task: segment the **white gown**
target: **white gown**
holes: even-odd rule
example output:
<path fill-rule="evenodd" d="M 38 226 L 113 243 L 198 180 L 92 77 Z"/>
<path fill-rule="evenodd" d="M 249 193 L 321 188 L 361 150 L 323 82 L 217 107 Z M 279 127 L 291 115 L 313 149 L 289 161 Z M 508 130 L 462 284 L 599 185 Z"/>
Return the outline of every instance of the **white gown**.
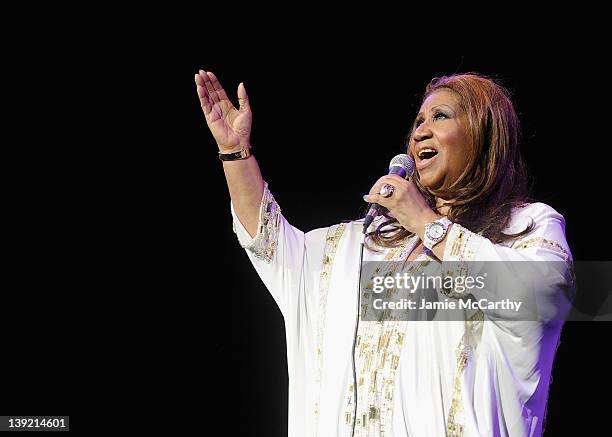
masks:
<path fill-rule="evenodd" d="M 398 322 L 360 322 L 355 356 L 358 391 L 355 436 L 429 437 L 434 436 L 541 436 L 545 416 L 550 376 L 563 322 L 501 321 L 479 310 L 470 321 Z M 289 381 L 288 436 L 351 436 L 354 408 L 352 351 L 356 318 L 358 272 L 362 222 L 345 223 L 305 233 L 288 224 L 265 183 L 257 236 L 251 238 L 231 208 L 238 240 L 281 311 L 285 322 Z M 532 203 L 514 211 L 506 233 L 520 232 L 533 219 L 536 228 L 527 236 L 506 244 L 497 244 L 456 224 L 451 229 L 447 237 L 443 261 L 564 261 L 568 268 L 559 275 L 549 275 L 538 284 L 538 293 L 557 295 L 572 287 L 571 256 L 565 237 L 564 217 L 544 203 Z M 404 260 L 419 241 L 415 235 L 403 247 L 375 252 L 364 250 L 364 261 L 385 260 Z M 427 250 L 416 259 L 438 261 Z"/>

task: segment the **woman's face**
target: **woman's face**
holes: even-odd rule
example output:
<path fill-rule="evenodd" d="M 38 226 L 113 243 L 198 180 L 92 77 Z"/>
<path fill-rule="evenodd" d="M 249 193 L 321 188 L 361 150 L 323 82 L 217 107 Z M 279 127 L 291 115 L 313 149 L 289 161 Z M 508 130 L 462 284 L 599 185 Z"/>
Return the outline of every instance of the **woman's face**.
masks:
<path fill-rule="evenodd" d="M 426 98 L 421 107 L 416 120 L 416 126 L 413 136 L 412 149 L 408 152 L 414 157 L 421 184 L 430 189 L 448 188 L 455 182 L 464 170 L 469 162 L 470 143 L 467 132 L 467 120 L 459 105 L 459 97 L 452 91 L 445 89 L 441 89 L 434 92 Z"/>

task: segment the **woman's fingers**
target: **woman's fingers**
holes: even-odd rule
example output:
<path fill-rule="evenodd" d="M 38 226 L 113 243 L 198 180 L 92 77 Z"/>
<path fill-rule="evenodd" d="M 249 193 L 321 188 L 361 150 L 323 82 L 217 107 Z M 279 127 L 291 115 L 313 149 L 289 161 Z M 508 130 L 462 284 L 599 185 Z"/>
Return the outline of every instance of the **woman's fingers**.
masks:
<path fill-rule="evenodd" d="M 364 201 L 371 203 L 376 203 L 384 207 L 389 207 L 390 198 L 385 198 L 379 194 L 381 189 L 384 185 L 388 183 L 392 185 L 397 189 L 398 185 L 397 181 L 389 178 L 389 176 L 383 176 L 375 183 L 371 189 L 369 194 L 363 196 Z"/>
<path fill-rule="evenodd" d="M 235 108 L 231 101 L 228 99 L 227 95 L 215 74 L 209 71 L 200 70 L 196 77 L 197 90 L 205 115 L 208 117 L 213 109 L 217 112 L 220 118 L 224 118 L 228 114 L 232 112 Z M 242 83 L 238 87 L 238 92 L 241 110 L 245 110 L 249 108 L 248 97 Z"/>
<path fill-rule="evenodd" d="M 383 176 L 377 180 L 371 188 L 369 194 L 374 194 L 379 193 L 380 189 L 384 184 L 386 179 L 384 178 L 387 176 Z"/>
<path fill-rule="evenodd" d="M 198 74 L 195 75 L 195 80 L 197 88 L 197 91 L 200 102 L 205 115 L 208 116 L 212 109 L 212 107 L 209 96 L 207 92 L 203 78 Z"/>
<path fill-rule="evenodd" d="M 384 207 L 388 207 L 388 199 L 381 196 L 380 194 L 374 193 L 375 194 L 364 195 L 363 198 L 365 202 L 378 204 Z"/>
<path fill-rule="evenodd" d="M 397 189 L 405 185 L 408 181 L 397 175 L 385 175 L 378 180 L 373 186 L 370 191 L 370 194 L 375 194 L 379 193 L 382 187 L 387 183 L 393 185 Z"/>
<path fill-rule="evenodd" d="M 250 109 L 250 106 L 247 93 L 245 88 L 244 83 L 241 82 L 238 87 L 238 91 L 237 91 L 240 109 L 240 111 L 246 111 Z"/>
<path fill-rule="evenodd" d="M 227 96 L 223 88 L 219 82 L 215 74 L 209 71 L 208 70 L 207 74 L 210 79 L 211 84 L 214 90 L 215 91 L 219 101 L 226 101 L 231 108 L 233 106 Z"/>
<path fill-rule="evenodd" d="M 212 106 L 219 103 L 220 99 L 215 90 L 210 77 L 205 71 L 201 70 L 200 69 L 199 73 L 203 80 L 206 91 L 209 97 L 209 100 Z"/>
<path fill-rule="evenodd" d="M 387 207 L 394 205 L 398 198 L 402 196 L 409 187 L 408 186 L 411 182 L 397 175 L 385 175 L 376 182 L 371 189 L 369 194 L 364 196 L 364 201 L 371 203 L 377 203 L 382 206 Z M 380 191 L 385 184 L 391 184 L 394 188 L 392 195 L 386 198 L 380 195 Z"/>

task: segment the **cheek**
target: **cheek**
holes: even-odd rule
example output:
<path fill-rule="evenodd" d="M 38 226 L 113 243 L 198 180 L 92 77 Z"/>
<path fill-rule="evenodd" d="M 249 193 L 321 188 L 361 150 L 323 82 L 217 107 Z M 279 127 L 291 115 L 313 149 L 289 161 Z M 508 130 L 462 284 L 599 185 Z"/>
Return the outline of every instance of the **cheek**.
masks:
<path fill-rule="evenodd" d="M 448 179 L 453 181 L 459 177 L 464 170 L 467 164 L 468 159 L 467 154 L 462 151 L 456 149 L 447 151 L 443 164 L 445 174 Z"/>
<path fill-rule="evenodd" d="M 469 151 L 465 148 L 457 148 L 452 150 L 448 158 L 448 164 L 453 167 L 457 168 L 458 167 L 462 169 L 466 166 L 469 159 Z"/>
<path fill-rule="evenodd" d="M 414 146 L 415 146 L 414 141 L 410 141 L 407 148 L 406 153 L 407 154 L 413 158 L 415 157 L 414 152 L 413 154 Z"/>
<path fill-rule="evenodd" d="M 469 160 L 470 150 L 466 136 L 462 131 L 456 131 L 447 136 L 445 143 L 446 145 L 446 163 L 452 167 L 461 167 L 462 170 Z"/>

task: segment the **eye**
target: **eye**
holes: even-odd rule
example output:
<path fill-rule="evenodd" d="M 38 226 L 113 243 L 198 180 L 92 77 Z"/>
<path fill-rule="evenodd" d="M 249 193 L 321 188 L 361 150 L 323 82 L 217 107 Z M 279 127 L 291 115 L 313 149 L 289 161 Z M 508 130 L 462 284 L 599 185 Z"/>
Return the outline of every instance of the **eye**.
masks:
<path fill-rule="evenodd" d="M 447 114 L 443 112 L 438 111 L 434 113 L 433 119 L 435 120 L 444 119 L 444 118 L 448 119 L 450 118 Z M 420 117 L 416 119 L 415 124 L 415 128 L 417 128 L 424 122 L 424 118 Z"/>
<path fill-rule="evenodd" d="M 436 112 L 434 116 L 435 121 L 436 120 L 442 118 L 449 118 L 445 113 L 441 112 Z"/>

